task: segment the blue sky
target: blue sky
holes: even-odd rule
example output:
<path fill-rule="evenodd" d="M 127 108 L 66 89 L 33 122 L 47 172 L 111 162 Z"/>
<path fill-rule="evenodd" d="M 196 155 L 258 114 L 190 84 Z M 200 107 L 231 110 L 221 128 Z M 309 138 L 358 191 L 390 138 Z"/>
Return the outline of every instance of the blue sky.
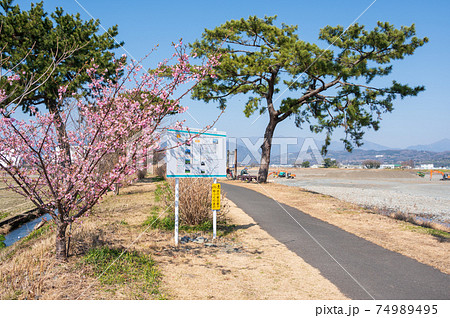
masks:
<path fill-rule="evenodd" d="M 376 132 L 370 131 L 366 133 L 365 139 L 390 147 L 405 147 L 410 145 L 431 143 L 450 136 L 450 107 L 446 93 L 450 87 L 446 81 L 450 72 L 449 54 L 450 2 L 442 0 L 438 1 L 402 0 L 391 1 L 385 0 L 374 0 L 272 1 L 214 1 L 126 1 L 49 0 L 43 2 L 46 10 L 51 13 L 57 6 L 61 6 L 69 13 L 79 12 L 84 19 L 88 19 L 92 16 L 99 19 L 105 28 L 115 24 L 119 26 L 118 40 L 125 42 L 124 48 L 135 58 L 141 58 L 158 44 L 160 49 L 146 62 L 149 66 L 171 55 L 170 44 L 182 38 L 185 43 L 194 41 L 200 37 L 205 28 L 211 29 L 231 19 L 238 19 L 252 15 L 263 16 L 278 15 L 277 24 L 299 25 L 298 35 L 302 39 L 326 47 L 325 43 L 317 40 L 319 29 L 327 25 L 342 25 L 347 28 L 371 3 L 373 5 L 356 21 L 372 29 L 378 21 L 388 21 L 396 26 L 416 24 L 417 35 L 421 37 L 426 36 L 431 40 L 423 47 L 418 49 L 415 54 L 395 63 L 393 72 L 388 79 L 412 85 L 425 85 L 427 90 L 416 97 L 395 101 L 395 112 L 384 115 L 380 130 Z M 262 136 L 268 120 L 267 115 L 261 117 L 252 125 L 258 115 L 246 119 L 242 112 L 246 97 L 239 97 L 232 100 L 226 112 L 217 124 L 217 129 L 226 131 L 229 136 Z M 186 99 L 183 104 L 189 106 L 189 114 L 182 115 L 191 127 L 210 124 L 220 113 L 214 105 Z M 274 136 L 299 137 L 307 137 L 314 136 L 306 129 L 301 130 L 295 126 L 293 120 L 286 120 L 277 126 Z M 28 9 L 30 1 L 14 1 L 24 9 Z M 80 6 L 84 7 L 89 14 L 84 11 Z M 118 54 L 125 53 L 119 49 Z M 339 139 L 339 133 L 334 139 Z"/>

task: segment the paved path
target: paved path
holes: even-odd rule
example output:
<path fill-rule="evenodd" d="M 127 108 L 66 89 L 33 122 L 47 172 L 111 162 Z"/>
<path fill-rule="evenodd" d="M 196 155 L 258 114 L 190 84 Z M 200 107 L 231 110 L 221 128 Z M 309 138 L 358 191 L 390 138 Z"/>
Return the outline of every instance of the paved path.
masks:
<path fill-rule="evenodd" d="M 450 299 L 450 276 L 443 273 L 438 270 L 397 253 L 385 249 L 362 238 L 358 237 L 330 224 L 310 216 L 296 209 L 283 204 L 279 204 L 270 198 L 252 190 L 228 184 L 222 184 L 222 189 L 227 193 L 227 197 L 254 219 L 260 226 L 276 239 L 281 242 L 311 265 L 320 270 L 322 275 L 328 279 L 351 299 Z"/>

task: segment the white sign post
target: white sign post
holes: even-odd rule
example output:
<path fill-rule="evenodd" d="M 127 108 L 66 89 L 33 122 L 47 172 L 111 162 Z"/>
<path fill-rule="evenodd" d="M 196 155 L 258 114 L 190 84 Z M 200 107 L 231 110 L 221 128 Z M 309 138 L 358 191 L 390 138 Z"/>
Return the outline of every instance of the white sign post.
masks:
<path fill-rule="evenodd" d="M 198 129 L 182 130 L 169 129 L 167 132 L 166 170 L 167 170 L 166 176 L 169 178 L 175 178 L 175 245 L 178 245 L 178 225 L 179 219 L 178 215 L 179 209 L 179 178 L 214 178 L 214 183 L 217 183 L 217 178 L 226 177 L 226 133 L 217 131 L 208 131 L 202 132 Z M 216 238 L 216 225 L 217 211 L 213 209 L 213 237 Z"/>
<path fill-rule="evenodd" d="M 175 212 L 174 210 L 175 216 L 175 244 L 177 247 L 178 243 L 178 236 L 179 228 L 178 230 L 179 224 L 179 178 L 175 178 Z"/>

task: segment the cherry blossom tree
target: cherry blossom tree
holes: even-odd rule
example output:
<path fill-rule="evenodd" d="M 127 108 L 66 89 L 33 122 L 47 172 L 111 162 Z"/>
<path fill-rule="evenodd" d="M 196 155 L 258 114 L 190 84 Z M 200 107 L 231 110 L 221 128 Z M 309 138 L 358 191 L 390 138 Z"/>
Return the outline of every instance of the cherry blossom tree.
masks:
<path fill-rule="evenodd" d="M 161 63 L 151 73 L 143 70 L 140 62 L 134 61 L 125 66 L 126 56 L 117 61 L 119 66 L 115 71 L 120 80 L 112 81 L 102 76 L 111 70 L 102 69 L 95 64 L 84 71 L 92 78 L 89 85 L 93 96 L 90 100 L 76 98 L 76 93 L 66 97 L 66 91 L 71 91 L 67 85 L 59 88 L 58 111 L 42 113 L 31 107 L 33 117 L 28 120 L 18 120 L 13 109 L 18 104 L 9 102 L 0 86 L 0 167 L 6 174 L 4 181 L 12 189 L 27 198 L 45 213 L 49 213 L 55 222 L 56 236 L 56 258 L 63 261 L 67 259 L 66 245 L 67 227 L 89 212 L 114 185 L 136 172 L 136 162 L 141 155 L 159 146 L 162 132 L 167 128 L 174 128 L 165 126 L 164 121 L 169 115 L 184 112 L 185 108 L 180 105 L 180 101 L 198 83 L 207 77 L 214 76 L 212 69 L 217 65 L 217 57 L 206 58 L 201 65 L 193 65 L 181 42 L 174 46 L 175 51 L 172 58 Z M 12 85 L 22 74 L 14 74 L 14 70 L 9 70 L 8 80 L 0 81 L 6 85 Z M 111 154 L 114 154 L 115 160 L 111 163 Z M 177 122 L 176 127 L 180 127 L 182 123 Z"/>

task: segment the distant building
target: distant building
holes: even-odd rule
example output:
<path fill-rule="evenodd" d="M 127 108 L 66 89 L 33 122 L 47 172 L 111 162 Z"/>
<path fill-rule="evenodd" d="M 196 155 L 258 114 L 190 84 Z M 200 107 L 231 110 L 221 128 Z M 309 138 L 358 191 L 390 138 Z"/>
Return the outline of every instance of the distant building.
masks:
<path fill-rule="evenodd" d="M 429 170 L 434 169 L 434 164 L 421 164 L 420 167 L 421 169 L 425 169 Z"/>
<path fill-rule="evenodd" d="M 348 169 L 363 169 L 363 166 L 362 165 L 358 165 L 352 164 L 354 165 L 350 164 L 346 164 L 348 165 L 342 165 L 341 168 Z"/>
<path fill-rule="evenodd" d="M 396 165 L 392 164 L 382 164 L 381 166 L 380 164 L 380 169 L 392 169 L 396 168 Z"/>

